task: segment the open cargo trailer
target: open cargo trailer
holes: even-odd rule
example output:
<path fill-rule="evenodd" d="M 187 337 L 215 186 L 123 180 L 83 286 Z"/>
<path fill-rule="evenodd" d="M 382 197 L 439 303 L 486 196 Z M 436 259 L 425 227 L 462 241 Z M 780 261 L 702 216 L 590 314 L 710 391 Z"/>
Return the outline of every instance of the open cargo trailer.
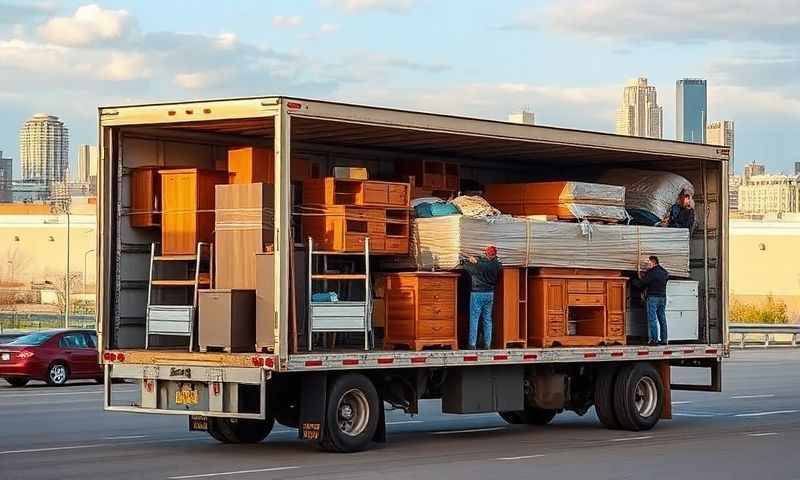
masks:
<path fill-rule="evenodd" d="M 421 398 L 443 398 L 443 410 L 454 413 L 499 411 L 508 422 L 542 424 L 566 408 L 583 414 L 594 405 L 604 425 L 634 430 L 651 428 L 660 418 L 670 418 L 670 389 L 720 391 L 721 359 L 727 355 L 727 148 L 502 122 L 283 97 L 252 98 L 100 108 L 99 257 L 99 309 L 100 357 L 106 366 L 105 409 L 113 411 L 190 415 L 190 428 L 206 430 L 217 440 L 234 443 L 260 441 L 269 433 L 274 421 L 299 429 L 300 438 L 317 441 L 330 450 L 355 451 L 384 439 L 383 402 L 414 413 Z M 698 225 L 691 238 L 690 275 L 700 283 L 699 340 L 663 346 L 630 345 L 571 348 L 518 348 L 471 351 L 385 351 L 308 351 L 293 343 L 290 333 L 292 303 L 301 313 L 303 301 L 289 297 L 289 251 L 303 252 L 302 247 L 290 244 L 293 206 L 291 181 L 296 164 L 303 164 L 304 175 L 319 176 L 336 165 L 363 166 L 381 177 L 397 176 L 397 166 L 421 158 L 436 158 L 459 164 L 462 178 L 488 183 L 548 180 L 602 168 L 628 166 L 669 171 L 685 176 L 694 184 Z M 157 236 L 131 228 L 129 217 L 130 168 L 150 164 L 167 167 L 223 168 L 226 148 L 254 145 L 274 149 L 274 286 L 274 351 L 270 353 L 204 353 L 182 349 L 145 349 L 144 328 L 150 246 Z M 709 368 L 708 385 L 670 385 L 670 366 Z M 116 400 L 110 379 L 137 380 L 142 398 L 132 406 Z M 176 392 L 188 385 L 198 396 L 197 406 L 176 405 Z"/>

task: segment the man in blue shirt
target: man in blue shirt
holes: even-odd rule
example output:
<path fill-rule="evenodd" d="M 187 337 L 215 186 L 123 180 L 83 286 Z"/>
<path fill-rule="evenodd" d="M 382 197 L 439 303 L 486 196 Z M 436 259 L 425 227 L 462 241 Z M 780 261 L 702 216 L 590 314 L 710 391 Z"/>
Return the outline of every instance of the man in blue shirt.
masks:
<path fill-rule="evenodd" d="M 483 345 L 485 349 L 491 349 L 492 331 L 492 313 L 494 297 L 494 291 L 496 287 L 502 266 L 497 257 L 497 248 L 490 244 L 485 251 L 486 255 L 479 258 L 468 257 L 463 265 L 465 270 L 470 274 L 472 286 L 470 300 L 469 349 L 477 349 L 478 324 L 482 317 L 481 325 L 483 334 Z"/>

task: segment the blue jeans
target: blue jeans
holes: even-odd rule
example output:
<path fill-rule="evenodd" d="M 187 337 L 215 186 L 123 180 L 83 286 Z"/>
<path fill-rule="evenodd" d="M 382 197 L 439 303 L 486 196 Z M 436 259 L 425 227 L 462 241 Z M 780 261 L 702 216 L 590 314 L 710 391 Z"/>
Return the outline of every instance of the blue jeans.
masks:
<path fill-rule="evenodd" d="M 479 319 L 482 319 L 481 324 L 483 335 L 483 344 L 485 349 L 491 349 L 492 329 L 492 312 L 493 308 L 494 292 L 471 292 L 470 303 L 469 346 L 474 349 L 477 343 Z"/>
<path fill-rule="evenodd" d="M 665 310 L 666 304 L 666 297 L 646 297 L 646 306 L 648 323 L 649 341 L 666 343 L 668 340 L 668 334 Z"/>

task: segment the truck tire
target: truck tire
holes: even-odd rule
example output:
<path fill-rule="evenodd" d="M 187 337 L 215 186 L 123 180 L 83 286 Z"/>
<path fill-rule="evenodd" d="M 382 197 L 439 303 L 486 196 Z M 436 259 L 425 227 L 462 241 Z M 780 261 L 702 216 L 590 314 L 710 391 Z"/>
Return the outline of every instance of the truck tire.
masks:
<path fill-rule="evenodd" d="M 614 394 L 614 384 L 618 370 L 615 366 L 600 369 L 595 380 L 594 391 L 594 404 L 596 413 L 602 425 L 610 429 L 619 429 L 620 425 L 615 413 Z"/>
<path fill-rule="evenodd" d="M 273 428 L 274 420 L 271 416 L 265 420 L 257 420 L 228 418 L 210 417 L 208 433 L 215 439 L 223 443 L 240 444 L 259 443 L 267 437 Z"/>
<path fill-rule="evenodd" d="M 621 428 L 632 431 L 649 430 L 659 421 L 663 406 L 664 388 L 659 374 L 651 364 L 646 362 L 641 362 L 621 368 L 614 383 L 614 409 Z"/>
<path fill-rule="evenodd" d="M 507 422 L 511 424 L 544 425 L 549 424 L 558 412 L 559 411 L 552 409 L 544 409 L 526 406 L 525 410 L 504 412 L 499 412 L 499 415 Z"/>
<path fill-rule="evenodd" d="M 378 394 L 372 382 L 365 376 L 358 374 L 346 374 L 335 379 L 330 386 L 327 397 L 325 424 L 325 430 L 321 443 L 322 448 L 331 451 L 345 453 L 361 451 L 367 449 L 375 435 L 380 417 L 380 402 Z"/>

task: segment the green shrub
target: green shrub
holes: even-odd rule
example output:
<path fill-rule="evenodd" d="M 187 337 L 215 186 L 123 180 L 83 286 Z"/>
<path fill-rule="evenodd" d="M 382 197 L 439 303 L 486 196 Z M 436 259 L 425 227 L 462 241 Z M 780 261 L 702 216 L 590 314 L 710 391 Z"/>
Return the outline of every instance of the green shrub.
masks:
<path fill-rule="evenodd" d="M 787 324 L 789 320 L 787 305 L 783 302 L 775 299 L 772 295 L 769 295 L 764 303 L 758 304 L 753 304 L 745 303 L 735 299 L 731 301 L 729 312 L 730 316 L 731 322 L 736 323 L 777 324 Z"/>

